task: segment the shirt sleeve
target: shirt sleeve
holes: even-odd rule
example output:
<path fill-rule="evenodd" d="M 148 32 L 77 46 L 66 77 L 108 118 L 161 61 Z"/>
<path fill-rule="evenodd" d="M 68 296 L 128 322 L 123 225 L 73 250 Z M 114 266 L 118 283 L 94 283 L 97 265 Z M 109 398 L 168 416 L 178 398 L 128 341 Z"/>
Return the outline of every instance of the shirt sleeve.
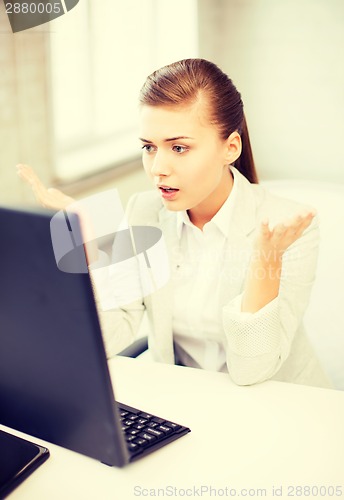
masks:
<path fill-rule="evenodd" d="M 310 296 L 314 281 L 318 254 L 319 235 L 318 222 L 316 216 L 311 225 L 298 240 L 289 247 L 283 256 L 280 286 L 278 296 L 255 313 L 241 312 L 242 292 L 223 308 L 223 325 L 227 341 L 226 348 L 228 370 L 234 382 L 240 385 L 248 385 L 264 381 L 272 377 L 280 368 L 289 355 L 294 337 L 302 321 Z"/>

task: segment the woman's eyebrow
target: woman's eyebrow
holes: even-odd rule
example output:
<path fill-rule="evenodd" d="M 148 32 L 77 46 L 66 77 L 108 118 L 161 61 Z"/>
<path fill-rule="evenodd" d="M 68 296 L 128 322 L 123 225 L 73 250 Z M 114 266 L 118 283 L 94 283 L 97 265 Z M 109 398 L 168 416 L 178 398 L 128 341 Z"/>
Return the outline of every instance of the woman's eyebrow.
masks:
<path fill-rule="evenodd" d="M 142 142 L 153 144 L 153 142 L 143 138 L 140 138 L 138 139 Z"/>
<path fill-rule="evenodd" d="M 178 137 L 168 138 L 170 139 L 165 139 L 164 142 L 168 142 L 177 140 L 182 139 L 189 139 L 194 140 L 194 138 L 185 136 L 176 136 Z"/>
<path fill-rule="evenodd" d="M 164 139 L 164 142 L 168 142 L 175 141 L 181 139 L 186 139 L 195 140 L 194 138 L 186 136 L 175 136 L 177 137 L 167 138 L 169 139 Z M 143 138 L 139 138 L 141 141 L 146 143 L 153 144 L 153 142 L 149 140 Z"/>

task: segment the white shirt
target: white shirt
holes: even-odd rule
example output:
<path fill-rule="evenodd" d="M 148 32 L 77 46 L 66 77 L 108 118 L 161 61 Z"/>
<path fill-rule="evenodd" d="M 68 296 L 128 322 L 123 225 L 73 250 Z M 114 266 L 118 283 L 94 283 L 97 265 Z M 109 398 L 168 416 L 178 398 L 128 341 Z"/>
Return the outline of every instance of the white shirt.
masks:
<path fill-rule="evenodd" d="M 205 224 L 202 230 L 192 224 L 186 211 L 177 212 L 177 230 L 180 243 L 180 254 L 179 263 L 172 276 L 174 288 L 173 315 L 173 329 L 175 345 L 175 350 L 178 360 L 184 365 L 218 371 L 227 371 L 224 345 L 225 337 L 222 322 L 222 309 L 224 305 L 220 293 L 220 279 L 230 227 L 230 222 L 236 195 L 235 172 L 234 177 L 234 183 L 230 195 L 211 221 Z"/>

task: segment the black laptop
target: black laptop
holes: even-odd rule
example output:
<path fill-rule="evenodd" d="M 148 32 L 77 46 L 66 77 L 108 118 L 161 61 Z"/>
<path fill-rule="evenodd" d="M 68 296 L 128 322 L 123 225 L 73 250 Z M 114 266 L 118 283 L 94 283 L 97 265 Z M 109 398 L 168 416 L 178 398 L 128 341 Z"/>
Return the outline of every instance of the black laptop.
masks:
<path fill-rule="evenodd" d="M 7 426 L 94 458 L 109 465 L 122 466 L 149 453 L 191 431 L 187 427 L 115 401 L 99 322 L 89 275 L 82 271 L 86 264 L 83 245 L 79 245 L 69 254 L 74 267 L 80 264 L 81 272 L 63 272 L 57 267 L 50 231 L 50 222 L 55 213 L 44 209 L 22 209 L 3 207 L 0 213 L 0 423 Z M 77 216 L 69 213 L 69 220 L 74 233 L 80 230 Z M 62 216 L 60 220 L 62 233 L 66 222 Z M 74 240 L 82 241 L 80 233 Z"/>

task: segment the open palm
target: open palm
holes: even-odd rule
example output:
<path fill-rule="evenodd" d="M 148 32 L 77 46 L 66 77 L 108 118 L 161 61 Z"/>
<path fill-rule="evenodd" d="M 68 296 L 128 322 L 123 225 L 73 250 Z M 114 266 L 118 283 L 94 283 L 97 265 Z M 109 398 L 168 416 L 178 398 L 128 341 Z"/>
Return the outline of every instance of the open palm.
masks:
<path fill-rule="evenodd" d="M 75 202 L 75 200 L 65 194 L 61 191 L 57 189 L 53 188 L 46 188 L 33 169 L 29 165 L 23 164 L 18 164 L 17 167 L 17 172 L 20 178 L 29 184 L 39 204 L 44 207 L 59 210 L 65 209 L 66 207 Z"/>

